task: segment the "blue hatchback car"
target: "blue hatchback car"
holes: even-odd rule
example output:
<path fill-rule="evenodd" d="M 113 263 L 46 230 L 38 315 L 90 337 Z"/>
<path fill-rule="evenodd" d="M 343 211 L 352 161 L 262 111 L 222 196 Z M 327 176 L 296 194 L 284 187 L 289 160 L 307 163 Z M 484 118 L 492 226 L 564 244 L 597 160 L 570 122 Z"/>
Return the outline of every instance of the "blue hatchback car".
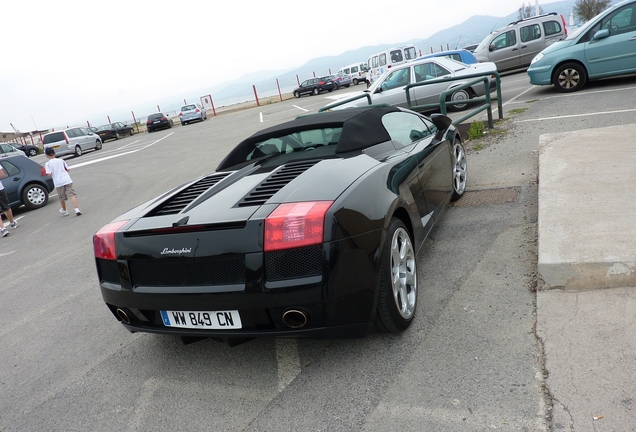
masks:
<path fill-rule="evenodd" d="M 562 92 L 571 92 L 580 90 L 588 80 L 627 74 L 636 73 L 636 0 L 625 0 L 607 9 L 586 23 L 582 27 L 562 41 L 556 42 L 541 51 L 533 60 L 527 72 L 532 85 L 554 85 L 556 89 Z"/>
<path fill-rule="evenodd" d="M 458 49 L 456 50 L 451 50 L 428 54 L 418 58 L 417 60 L 429 58 L 434 57 L 443 57 L 450 58 L 457 61 L 467 64 L 472 64 L 479 63 L 477 59 L 473 54 L 473 53 L 465 49 Z"/>

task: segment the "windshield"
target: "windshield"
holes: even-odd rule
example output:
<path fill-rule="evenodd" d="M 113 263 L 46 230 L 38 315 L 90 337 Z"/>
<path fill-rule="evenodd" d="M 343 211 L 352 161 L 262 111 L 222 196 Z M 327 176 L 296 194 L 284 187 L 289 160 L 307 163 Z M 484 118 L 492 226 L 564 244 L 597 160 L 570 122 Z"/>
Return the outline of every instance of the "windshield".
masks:
<path fill-rule="evenodd" d="M 483 39 L 481 43 L 475 48 L 474 52 L 478 52 L 483 50 L 487 48 L 486 47 L 490 45 L 490 43 L 496 34 L 497 33 L 491 33 Z"/>

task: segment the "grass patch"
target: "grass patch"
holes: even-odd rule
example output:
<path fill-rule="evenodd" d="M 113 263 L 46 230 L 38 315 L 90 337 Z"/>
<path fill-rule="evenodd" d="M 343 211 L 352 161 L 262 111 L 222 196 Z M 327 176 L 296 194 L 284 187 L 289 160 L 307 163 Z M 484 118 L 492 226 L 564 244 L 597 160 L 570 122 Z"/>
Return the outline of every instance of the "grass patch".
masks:
<path fill-rule="evenodd" d="M 471 140 L 480 138 L 483 136 L 485 127 L 484 122 L 480 121 L 476 121 L 471 124 L 471 125 L 467 132 L 468 139 Z"/>
<path fill-rule="evenodd" d="M 513 115 L 516 114 L 520 114 L 526 111 L 527 111 L 528 108 L 518 108 L 507 111 L 509 112 L 507 113 Z"/>

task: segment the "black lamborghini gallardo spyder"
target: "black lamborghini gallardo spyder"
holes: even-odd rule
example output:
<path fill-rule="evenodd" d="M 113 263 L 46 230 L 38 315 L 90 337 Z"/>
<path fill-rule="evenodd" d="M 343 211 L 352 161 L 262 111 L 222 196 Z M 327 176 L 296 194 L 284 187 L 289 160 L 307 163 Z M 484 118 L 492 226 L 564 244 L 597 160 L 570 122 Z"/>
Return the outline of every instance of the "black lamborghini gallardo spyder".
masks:
<path fill-rule="evenodd" d="M 399 107 L 371 106 L 307 115 L 261 131 L 240 142 L 222 161 L 215 172 L 178 187 L 122 215 L 98 231 L 93 237 L 97 271 L 103 300 L 114 315 L 130 332 L 150 332 L 196 338 L 209 337 L 229 341 L 268 336 L 332 338 L 361 337 L 373 329 L 395 333 L 406 329 L 414 319 L 418 295 L 417 256 L 425 240 L 451 200 L 460 198 L 466 189 L 466 158 L 459 134 L 448 117 L 442 115 L 424 116 Z"/>

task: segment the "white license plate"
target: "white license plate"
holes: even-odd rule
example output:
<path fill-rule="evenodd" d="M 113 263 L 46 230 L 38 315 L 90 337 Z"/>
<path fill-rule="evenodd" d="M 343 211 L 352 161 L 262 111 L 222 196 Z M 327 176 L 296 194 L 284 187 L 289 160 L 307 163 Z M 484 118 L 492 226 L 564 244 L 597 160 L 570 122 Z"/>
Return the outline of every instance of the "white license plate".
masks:
<path fill-rule="evenodd" d="M 237 310 L 221 311 L 174 311 L 162 310 L 160 311 L 164 325 L 170 327 L 174 327 L 196 329 L 213 329 L 217 330 L 234 329 L 241 329 L 242 325 L 239 312 Z"/>

